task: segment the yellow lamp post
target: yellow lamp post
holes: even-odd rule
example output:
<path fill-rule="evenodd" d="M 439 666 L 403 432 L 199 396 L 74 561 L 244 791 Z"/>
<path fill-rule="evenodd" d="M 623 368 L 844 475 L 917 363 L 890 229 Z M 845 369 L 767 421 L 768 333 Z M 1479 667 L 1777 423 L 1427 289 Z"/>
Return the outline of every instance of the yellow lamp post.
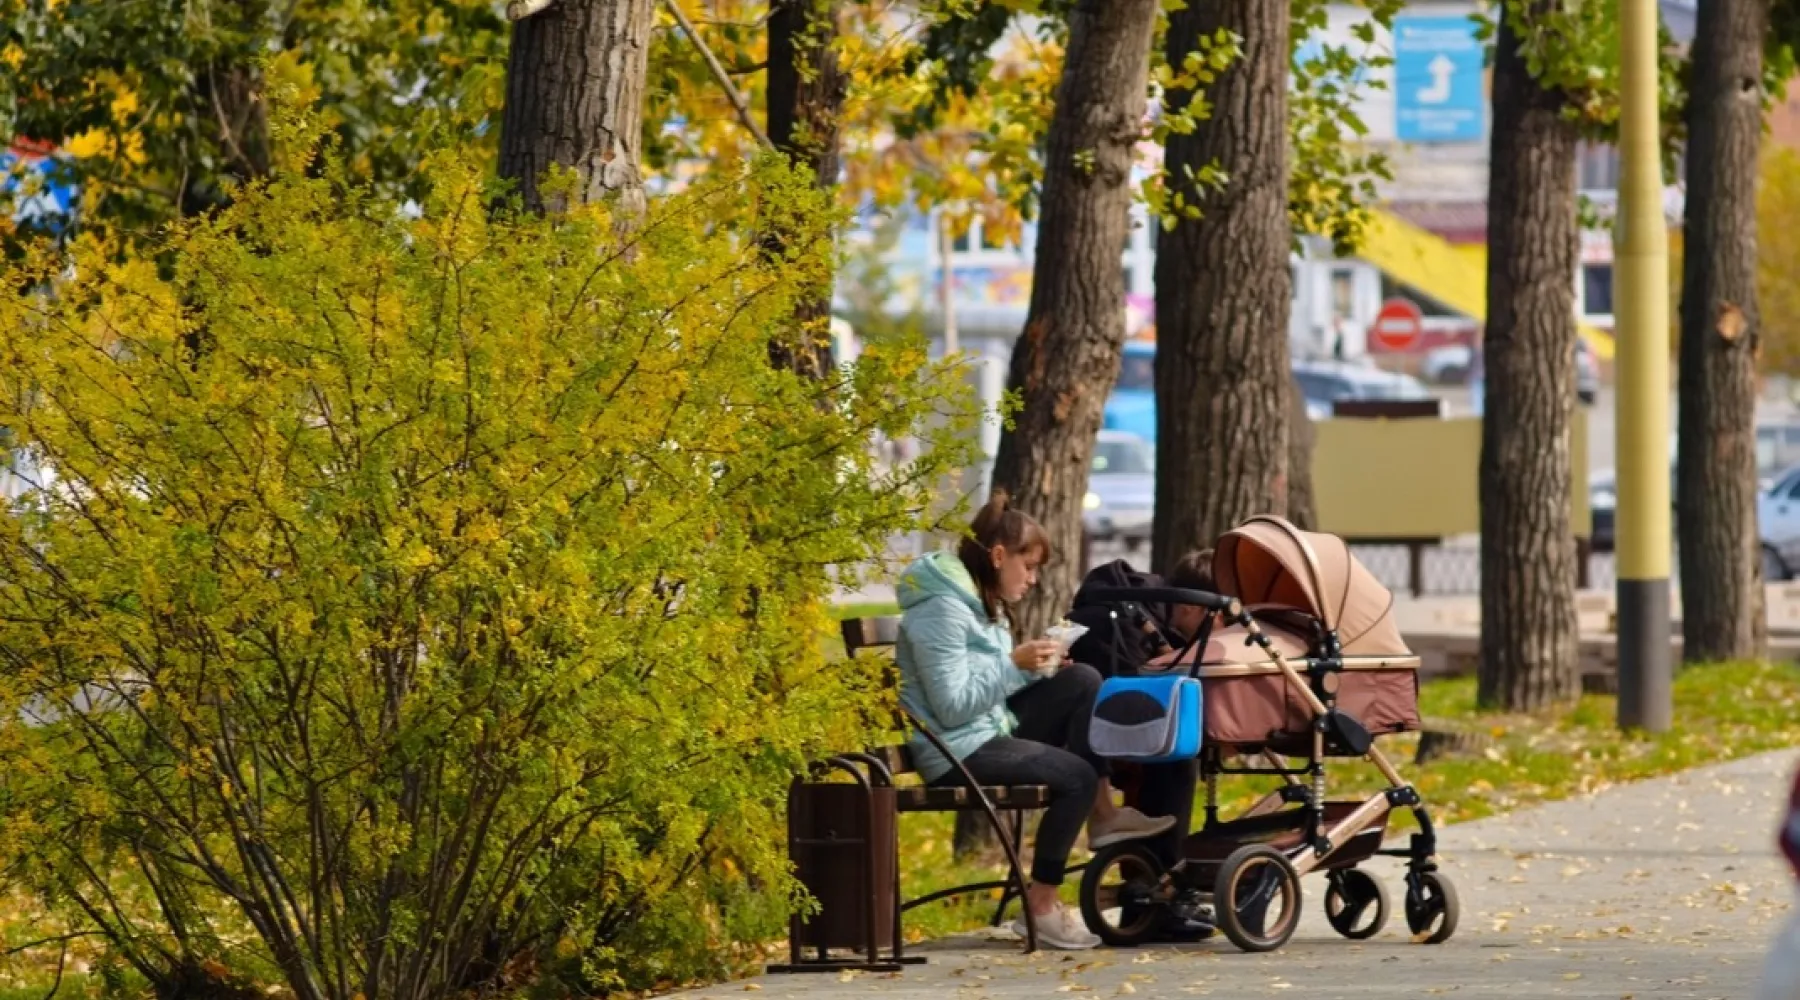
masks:
<path fill-rule="evenodd" d="M 1619 690 L 1617 721 L 1620 727 L 1664 731 L 1672 724 L 1670 593 L 1671 514 L 1669 432 L 1669 286 L 1667 236 L 1662 203 L 1664 185 L 1661 172 L 1656 0 L 1619 0 L 1622 83 L 1621 153 L 1623 172 L 1614 240 L 1619 292 L 1616 308 L 1617 332 L 1617 437 L 1616 578 Z"/>

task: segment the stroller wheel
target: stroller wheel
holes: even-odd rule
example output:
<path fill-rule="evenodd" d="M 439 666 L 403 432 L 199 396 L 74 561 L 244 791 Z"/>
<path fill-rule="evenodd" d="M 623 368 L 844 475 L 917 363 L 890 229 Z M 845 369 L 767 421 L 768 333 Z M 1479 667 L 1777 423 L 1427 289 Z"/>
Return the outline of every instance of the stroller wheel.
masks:
<path fill-rule="evenodd" d="M 1439 872 L 1430 871 L 1419 873 L 1408 873 L 1405 906 L 1407 923 L 1416 943 L 1437 944 L 1450 940 L 1456 930 L 1459 913 L 1458 899 L 1452 883 Z"/>
<path fill-rule="evenodd" d="M 1383 885 L 1368 873 L 1355 867 L 1328 873 L 1329 885 L 1325 899 L 1325 911 L 1328 921 L 1336 932 L 1349 940 L 1365 940 L 1378 934 L 1384 927 L 1389 915 L 1388 899 Z"/>
<path fill-rule="evenodd" d="M 1086 925 L 1108 945 L 1114 947 L 1133 947 L 1151 940 L 1169 919 L 1168 907 L 1170 892 L 1163 863 L 1153 852 L 1140 843 L 1126 842 L 1102 849 L 1086 866 L 1080 888 L 1080 907 Z"/>
<path fill-rule="evenodd" d="M 1298 874 L 1282 852 L 1264 843 L 1240 847 L 1224 861 L 1218 873 L 1214 897 L 1214 906 L 1220 927 L 1241 950 L 1252 952 L 1271 951 L 1284 945 L 1297 928 L 1302 896 Z"/>

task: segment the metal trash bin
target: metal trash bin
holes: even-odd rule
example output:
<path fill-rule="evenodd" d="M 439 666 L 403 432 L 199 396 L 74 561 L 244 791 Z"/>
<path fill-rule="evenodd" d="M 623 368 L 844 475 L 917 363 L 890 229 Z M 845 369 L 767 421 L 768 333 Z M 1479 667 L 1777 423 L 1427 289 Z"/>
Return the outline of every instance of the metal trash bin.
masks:
<path fill-rule="evenodd" d="M 790 917 L 790 963 L 768 967 L 770 974 L 846 970 L 890 972 L 925 960 L 904 956 L 900 916 L 896 793 L 887 769 L 871 755 L 853 754 L 833 758 L 816 769 L 813 780 L 796 779 L 790 787 L 788 801 L 788 851 L 798 879 L 818 904 L 816 913 Z M 855 783 L 830 783 L 820 780 L 831 769 L 852 775 Z M 833 950 L 852 954 L 833 957 Z"/>

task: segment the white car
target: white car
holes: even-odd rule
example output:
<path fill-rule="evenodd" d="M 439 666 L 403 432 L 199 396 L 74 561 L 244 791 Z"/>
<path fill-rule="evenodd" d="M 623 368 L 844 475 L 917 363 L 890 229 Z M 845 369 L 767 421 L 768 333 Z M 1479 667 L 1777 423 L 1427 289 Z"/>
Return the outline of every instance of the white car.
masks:
<path fill-rule="evenodd" d="M 1800 468 L 1794 468 L 1779 476 L 1772 487 L 1758 496 L 1757 510 L 1765 581 L 1788 581 L 1800 568 Z"/>
<path fill-rule="evenodd" d="M 1090 469 L 1088 492 L 1084 498 L 1084 526 L 1090 537 L 1099 540 L 1121 540 L 1133 550 L 1150 538 L 1155 499 L 1155 451 L 1140 435 L 1103 429 L 1098 436 Z"/>
<path fill-rule="evenodd" d="M 1469 344 L 1443 344 L 1427 352 L 1421 367 L 1421 375 L 1427 382 L 1435 384 L 1462 384 L 1472 376 L 1473 350 Z"/>

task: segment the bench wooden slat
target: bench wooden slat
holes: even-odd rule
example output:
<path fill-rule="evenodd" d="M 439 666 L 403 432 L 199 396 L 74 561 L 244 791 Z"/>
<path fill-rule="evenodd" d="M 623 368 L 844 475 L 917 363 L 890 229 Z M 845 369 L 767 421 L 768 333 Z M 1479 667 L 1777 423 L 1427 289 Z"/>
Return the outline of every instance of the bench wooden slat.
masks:
<path fill-rule="evenodd" d="M 910 786 L 897 789 L 897 805 L 900 812 L 928 812 L 975 811 L 981 808 L 979 801 L 964 786 Z M 1027 786 L 983 786 L 983 791 L 998 810 L 1021 810 L 1040 809 L 1048 807 L 1051 792 L 1047 786 L 1031 785 Z"/>

